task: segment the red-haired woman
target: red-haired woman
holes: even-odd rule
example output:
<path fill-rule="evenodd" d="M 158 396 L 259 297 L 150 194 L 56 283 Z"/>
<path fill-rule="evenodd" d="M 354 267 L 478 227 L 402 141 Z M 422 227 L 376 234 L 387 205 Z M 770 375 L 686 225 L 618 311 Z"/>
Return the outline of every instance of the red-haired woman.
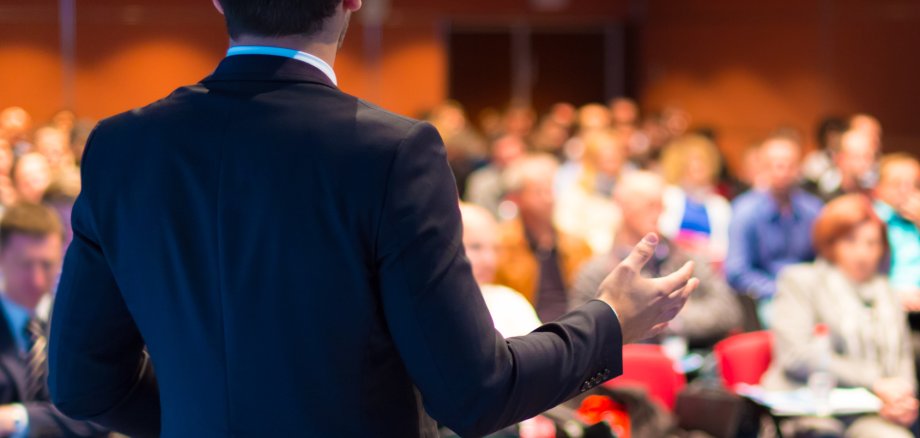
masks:
<path fill-rule="evenodd" d="M 912 437 L 909 428 L 917 418 L 918 401 L 915 397 L 916 380 L 905 316 L 897 299 L 880 267 L 888 249 L 885 225 L 876 215 L 868 198 L 856 194 L 839 197 L 825 206 L 814 225 L 814 242 L 819 258 L 814 263 L 789 266 L 779 275 L 772 327 L 775 336 L 773 362 L 762 383 L 769 388 L 788 389 L 806 385 L 810 374 L 822 366 L 833 376 L 840 387 L 864 387 L 874 392 L 884 403 L 879 414 L 843 417 L 833 420 L 800 421 L 799 425 L 820 430 L 820 436 L 835 432 L 851 437 Z M 812 345 L 813 334 L 818 324 L 827 326 L 832 350 L 828 358 Z"/>

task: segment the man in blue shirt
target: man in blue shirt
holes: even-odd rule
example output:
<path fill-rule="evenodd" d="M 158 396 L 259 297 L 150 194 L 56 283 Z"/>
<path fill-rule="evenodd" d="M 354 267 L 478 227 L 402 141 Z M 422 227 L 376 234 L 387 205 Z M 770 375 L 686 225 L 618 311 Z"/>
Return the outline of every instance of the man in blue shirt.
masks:
<path fill-rule="evenodd" d="M 906 154 L 892 154 L 883 158 L 880 169 L 880 180 L 874 191 L 876 211 L 881 219 L 887 224 L 891 255 L 890 281 L 909 311 L 920 311 L 920 234 L 917 224 L 920 220 L 920 163 L 914 158 Z"/>
<path fill-rule="evenodd" d="M 760 151 L 762 187 L 753 188 L 734 200 L 728 252 L 725 267 L 727 278 L 730 284 L 738 293 L 748 295 L 757 302 L 761 322 L 767 321 L 769 304 L 776 291 L 776 275 L 786 265 L 812 260 L 815 256 L 812 243 L 812 225 L 822 206 L 822 201 L 799 188 L 801 147 L 795 139 L 776 136 L 764 141 Z"/>
<path fill-rule="evenodd" d="M 3 292 L 0 296 L 0 436 L 23 437 L 31 436 L 54 437 L 83 437 L 106 436 L 107 432 L 92 423 L 71 420 L 59 412 L 50 402 L 45 377 L 46 373 L 45 332 L 53 285 L 60 269 L 62 257 L 63 231 L 56 213 L 45 207 L 24 202 L 7 209 L 0 224 L 0 267 L 3 273 Z"/>

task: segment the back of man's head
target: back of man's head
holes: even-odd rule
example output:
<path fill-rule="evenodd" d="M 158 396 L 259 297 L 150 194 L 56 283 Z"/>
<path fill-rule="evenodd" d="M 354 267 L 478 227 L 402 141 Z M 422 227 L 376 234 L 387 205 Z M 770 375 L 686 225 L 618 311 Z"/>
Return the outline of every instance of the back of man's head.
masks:
<path fill-rule="evenodd" d="M 218 0 L 223 10 L 230 36 L 236 40 L 242 34 L 266 37 L 277 37 L 293 35 L 307 36 L 319 32 L 323 27 L 324 21 L 335 14 L 337 8 L 343 0 Z"/>

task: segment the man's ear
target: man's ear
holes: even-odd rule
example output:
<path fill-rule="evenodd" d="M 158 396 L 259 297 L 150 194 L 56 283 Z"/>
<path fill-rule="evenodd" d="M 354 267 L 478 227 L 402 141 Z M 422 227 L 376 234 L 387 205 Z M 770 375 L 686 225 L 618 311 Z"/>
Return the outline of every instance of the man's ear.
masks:
<path fill-rule="evenodd" d="M 362 6 L 362 0 L 343 0 L 342 5 L 345 10 L 351 12 L 357 12 Z M 213 0 L 216 1 L 218 0 Z"/>
<path fill-rule="evenodd" d="M 212 2 L 214 6 L 222 16 L 224 13 L 223 7 L 220 2 L 219 0 L 212 0 Z"/>

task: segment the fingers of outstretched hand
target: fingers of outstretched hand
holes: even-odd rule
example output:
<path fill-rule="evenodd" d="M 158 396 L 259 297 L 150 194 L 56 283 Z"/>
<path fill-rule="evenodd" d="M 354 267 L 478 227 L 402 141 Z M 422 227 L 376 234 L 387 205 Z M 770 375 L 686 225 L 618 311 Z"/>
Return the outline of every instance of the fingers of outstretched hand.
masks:
<path fill-rule="evenodd" d="M 686 286 L 686 285 L 692 276 L 694 268 L 694 264 L 692 261 L 688 261 L 678 270 L 666 276 L 654 280 L 658 283 L 659 289 L 663 290 L 669 295 L 674 291 Z"/>
<path fill-rule="evenodd" d="M 673 292 L 666 298 L 661 301 L 662 308 L 660 314 L 660 321 L 669 321 L 676 317 L 688 300 L 691 293 L 699 286 L 699 279 L 692 278 L 683 287 Z"/>
<path fill-rule="evenodd" d="M 635 272 L 639 272 L 650 259 L 654 253 L 656 245 L 658 244 L 659 240 L 656 234 L 650 233 L 643 238 L 632 250 L 628 256 L 623 261 L 622 265 L 632 269 Z"/>
<path fill-rule="evenodd" d="M 647 334 L 643 339 L 646 339 L 654 337 L 664 332 L 668 327 L 668 322 L 664 322 L 657 324 L 652 327 Z"/>
<path fill-rule="evenodd" d="M 670 293 L 669 298 L 676 299 L 681 299 L 685 301 L 689 298 L 690 294 L 694 291 L 699 287 L 700 283 L 699 279 L 695 278 L 691 278 L 681 287 L 677 289 Z"/>

